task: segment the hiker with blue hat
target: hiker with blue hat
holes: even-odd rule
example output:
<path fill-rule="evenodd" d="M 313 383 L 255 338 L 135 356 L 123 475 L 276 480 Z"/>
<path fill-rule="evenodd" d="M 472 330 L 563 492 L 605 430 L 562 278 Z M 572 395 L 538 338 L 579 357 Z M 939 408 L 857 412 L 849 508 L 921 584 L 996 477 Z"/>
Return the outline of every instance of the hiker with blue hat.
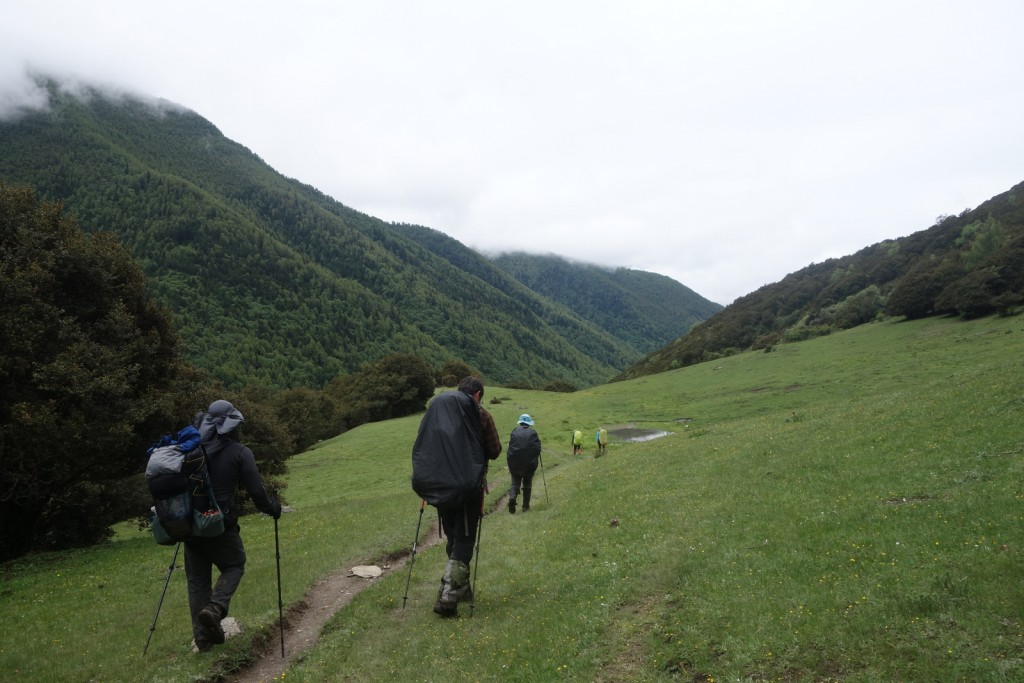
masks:
<path fill-rule="evenodd" d="M 537 469 L 541 454 L 541 439 L 533 428 L 534 420 L 527 414 L 522 414 L 510 436 L 507 451 L 507 463 L 511 478 L 508 500 L 508 512 L 514 515 L 517 505 L 517 498 L 521 487 L 523 496 L 522 512 L 530 510 L 533 476 Z"/>

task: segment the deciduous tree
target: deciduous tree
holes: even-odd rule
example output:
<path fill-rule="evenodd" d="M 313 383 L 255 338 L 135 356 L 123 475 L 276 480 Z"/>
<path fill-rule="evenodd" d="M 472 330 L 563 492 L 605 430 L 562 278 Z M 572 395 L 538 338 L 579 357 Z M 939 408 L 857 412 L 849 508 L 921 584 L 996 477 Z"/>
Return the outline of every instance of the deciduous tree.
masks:
<path fill-rule="evenodd" d="M 38 202 L 33 189 L 0 185 L 0 464 L 0 560 L 32 550 L 90 544 L 108 535 L 109 524 L 122 518 L 115 484 L 141 468 L 142 456 L 153 434 L 169 428 L 182 413 L 177 397 L 189 396 L 201 377 L 181 360 L 180 342 L 171 325 L 170 315 L 146 295 L 142 271 L 124 247 L 108 234 L 85 235 L 57 204 Z"/>

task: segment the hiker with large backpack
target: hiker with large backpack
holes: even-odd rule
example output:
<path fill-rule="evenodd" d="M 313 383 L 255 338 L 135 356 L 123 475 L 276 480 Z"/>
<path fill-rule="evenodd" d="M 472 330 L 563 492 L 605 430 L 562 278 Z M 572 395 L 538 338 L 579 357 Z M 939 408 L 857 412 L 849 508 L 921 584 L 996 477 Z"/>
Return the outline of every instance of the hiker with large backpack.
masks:
<path fill-rule="evenodd" d="M 484 393 L 483 384 L 477 377 L 465 377 L 455 391 L 442 392 L 431 401 L 421 421 L 412 454 L 412 487 L 420 498 L 437 509 L 443 531 L 447 538 L 446 551 L 448 558 L 441 581 L 439 593 L 433 611 L 443 617 L 456 617 L 458 602 L 471 602 L 473 598 L 469 564 L 473 556 L 475 539 L 482 514 L 488 462 L 500 456 L 502 448 L 493 418 L 480 404 Z"/>
<path fill-rule="evenodd" d="M 184 566 L 187 579 L 188 595 L 195 645 L 201 653 L 226 640 L 220 621 L 227 616 L 231 599 L 238 588 L 244 572 L 246 557 L 238 522 L 238 507 L 234 497 L 241 483 L 260 510 L 278 520 L 281 514 L 281 504 L 268 494 L 251 450 L 238 441 L 237 429 L 245 417 L 227 400 L 217 400 L 196 417 L 195 426 L 199 432 L 215 499 L 224 516 L 224 533 L 213 537 L 191 537 L 185 540 L 185 557 Z M 220 573 L 216 583 L 212 583 L 212 570 L 215 565 Z"/>
<path fill-rule="evenodd" d="M 573 432 L 572 439 L 573 455 L 583 455 L 583 434 L 581 430 L 578 429 Z"/>
<path fill-rule="evenodd" d="M 517 499 L 521 486 L 523 495 L 522 512 L 529 511 L 532 491 L 532 479 L 538 467 L 541 454 L 541 439 L 533 428 L 534 422 L 530 415 L 522 414 L 510 436 L 506 456 L 511 482 L 508 497 L 508 511 L 512 514 L 516 513 Z"/>

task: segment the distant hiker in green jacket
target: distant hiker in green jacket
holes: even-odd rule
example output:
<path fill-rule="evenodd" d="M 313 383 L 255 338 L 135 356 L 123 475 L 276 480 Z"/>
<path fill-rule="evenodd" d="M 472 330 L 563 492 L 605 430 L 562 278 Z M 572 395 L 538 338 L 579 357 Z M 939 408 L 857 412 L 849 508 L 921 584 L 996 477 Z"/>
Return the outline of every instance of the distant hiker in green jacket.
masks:
<path fill-rule="evenodd" d="M 583 435 L 582 431 L 578 429 L 574 431 L 572 438 L 573 455 L 581 455 L 583 451 Z"/>
<path fill-rule="evenodd" d="M 595 435 L 597 450 L 595 457 L 599 457 L 605 453 L 605 449 L 607 442 L 607 430 L 603 427 L 598 429 Z"/>

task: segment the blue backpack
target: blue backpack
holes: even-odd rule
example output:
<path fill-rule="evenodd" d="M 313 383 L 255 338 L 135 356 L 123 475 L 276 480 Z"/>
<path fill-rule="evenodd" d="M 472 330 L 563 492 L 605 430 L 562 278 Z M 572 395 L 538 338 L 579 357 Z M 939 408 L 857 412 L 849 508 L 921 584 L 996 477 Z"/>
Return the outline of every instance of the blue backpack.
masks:
<path fill-rule="evenodd" d="M 216 501 L 206 463 L 206 453 L 197 428 L 190 426 L 182 429 L 175 435 L 165 435 L 147 451 L 146 481 L 154 503 L 151 509 L 151 528 L 156 542 L 162 545 L 172 545 L 192 537 L 214 537 L 224 532 L 224 516 Z"/>

